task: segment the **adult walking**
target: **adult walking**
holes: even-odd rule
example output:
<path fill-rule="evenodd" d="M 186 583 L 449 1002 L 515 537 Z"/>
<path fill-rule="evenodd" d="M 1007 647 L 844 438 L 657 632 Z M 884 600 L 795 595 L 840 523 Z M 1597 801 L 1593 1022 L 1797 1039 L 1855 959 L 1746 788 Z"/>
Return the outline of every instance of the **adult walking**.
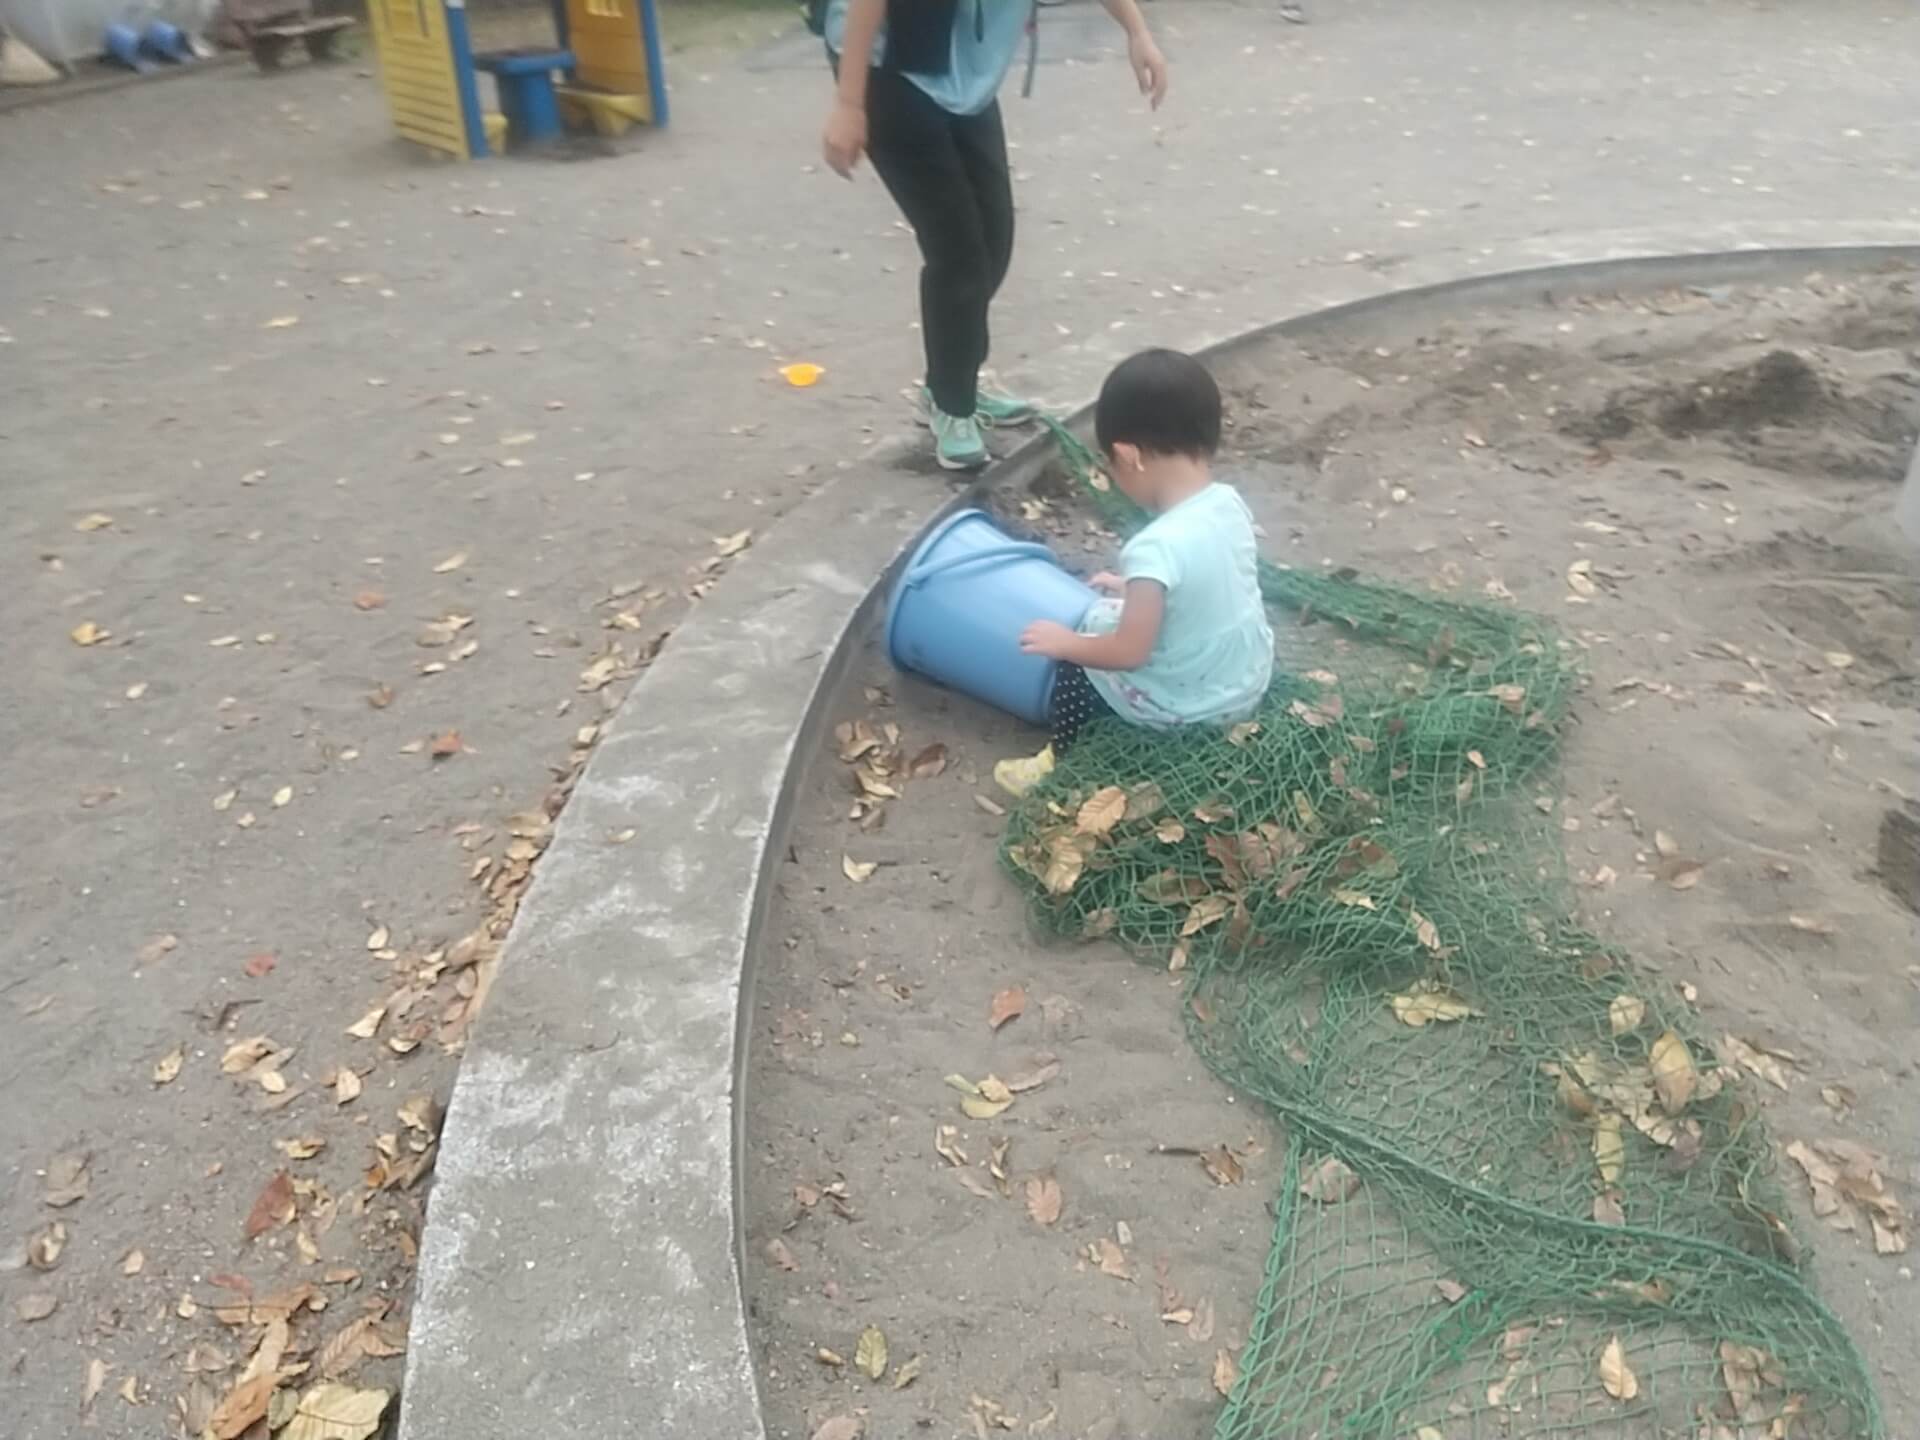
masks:
<path fill-rule="evenodd" d="M 990 460 L 981 427 L 1031 420 L 1033 407 L 980 380 L 989 349 L 988 308 L 1010 264 L 1015 226 L 1011 182 L 998 93 L 1035 15 L 1034 0 L 827 0 L 822 28 L 837 76 L 836 94 L 822 134 L 824 158 L 839 175 L 850 178 L 865 153 L 914 231 L 923 257 L 920 298 L 926 372 L 920 398 L 933 433 L 936 459 L 947 470 L 976 470 Z M 1135 0 L 1100 0 L 1126 35 L 1129 59 L 1142 94 L 1157 108 L 1167 90 L 1167 67 Z"/>

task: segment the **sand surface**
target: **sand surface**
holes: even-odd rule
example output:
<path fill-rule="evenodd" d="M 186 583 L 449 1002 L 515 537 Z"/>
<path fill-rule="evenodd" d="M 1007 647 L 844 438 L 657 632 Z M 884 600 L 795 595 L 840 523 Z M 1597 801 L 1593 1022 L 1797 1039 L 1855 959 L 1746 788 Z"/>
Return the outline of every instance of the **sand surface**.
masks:
<path fill-rule="evenodd" d="M 1798 276 L 1794 284 L 1559 295 L 1505 308 L 1405 307 L 1265 344 L 1222 365 L 1233 424 L 1225 466 L 1262 519 L 1268 556 L 1297 566 L 1327 565 L 1553 614 L 1579 644 L 1590 678 L 1565 741 L 1565 842 L 1591 924 L 1675 986 L 1692 985 L 1707 1029 L 1791 1053 L 1778 1086 L 1754 1082 L 1778 1143 L 1843 1135 L 1886 1153 L 1886 1176 L 1911 1209 L 1920 1181 L 1914 1036 L 1920 1033 L 1920 934 L 1874 868 L 1882 814 L 1920 789 L 1915 580 L 1883 521 L 1920 417 L 1920 325 L 1909 271 Z M 812 762 L 760 962 L 747 1113 L 747 1281 L 771 1434 L 804 1437 L 843 1415 L 874 1436 L 1202 1437 L 1216 1416 L 1215 1355 L 1243 1344 L 1266 1251 L 1280 1137 L 1265 1115 L 1212 1078 L 1186 1046 L 1172 980 L 1105 945 L 1043 946 L 996 861 L 991 762 L 1038 745 L 1022 724 L 892 670 L 870 646 L 834 717 L 897 729 L 905 758 L 944 745 L 940 773 L 901 781 L 874 829 L 851 819 L 858 785 L 832 743 Z M 1823 1293 L 1868 1355 L 1894 1436 L 1920 1434 L 1920 1394 L 1909 1363 L 1920 1314 L 1911 1260 L 1813 1218 L 1797 1170 L 1781 1161 Z M 1106 564 L 1111 543 L 1045 485 L 995 502 L 1047 537 L 1076 569 Z M 1046 1080 L 989 1120 L 966 1116 L 948 1074 Z M 1707 863 L 1700 884 L 1677 892 L 1651 876 L 1656 830 Z M 889 1364 L 878 1382 L 860 1374 L 856 1351 L 867 1326 L 885 1334 Z M 995 1031 L 988 1018 L 996 993 L 1019 986 L 1025 1011 Z M 1595 594 L 1579 595 L 1566 577 L 1584 559 Z M 1221 1178 L 1193 1151 L 1232 1150 Z"/>

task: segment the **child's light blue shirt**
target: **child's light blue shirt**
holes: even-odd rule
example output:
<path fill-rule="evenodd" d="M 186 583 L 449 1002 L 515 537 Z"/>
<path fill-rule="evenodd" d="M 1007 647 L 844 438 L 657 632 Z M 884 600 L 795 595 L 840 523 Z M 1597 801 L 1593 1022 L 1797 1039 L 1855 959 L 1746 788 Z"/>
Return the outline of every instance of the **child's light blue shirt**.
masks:
<path fill-rule="evenodd" d="M 1087 670 L 1089 681 L 1123 719 L 1154 728 L 1246 718 L 1260 702 L 1272 676 L 1274 644 L 1259 586 L 1254 521 L 1244 501 L 1233 487 L 1216 481 L 1154 519 L 1127 542 L 1120 554 L 1121 575 L 1128 581 L 1153 580 L 1166 588 L 1165 611 L 1159 636 L 1147 663 L 1132 671 Z M 1097 604 L 1082 628 L 1089 633 L 1110 633 L 1118 623 L 1118 603 Z"/>

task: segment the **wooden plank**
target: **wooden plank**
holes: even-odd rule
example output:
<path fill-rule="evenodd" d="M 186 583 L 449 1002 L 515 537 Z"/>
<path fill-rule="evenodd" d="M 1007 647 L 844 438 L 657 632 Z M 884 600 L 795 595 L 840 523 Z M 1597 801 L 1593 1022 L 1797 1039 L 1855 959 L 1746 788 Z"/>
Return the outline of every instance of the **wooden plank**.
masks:
<path fill-rule="evenodd" d="M 404 138 L 437 150 L 444 151 L 464 158 L 469 154 L 468 147 L 463 137 L 450 136 L 440 131 L 405 125 L 396 125 L 395 132 Z"/>
<path fill-rule="evenodd" d="M 415 72 L 451 75 L 453 67 L 450 57 L 444 51 L 416 54 L 389 54 L 383 57 L 383 68 Z"/>
<path fill-rule="evenodd" d="M 456 107 L 450 111 L 442 107 L 423 106 L 413 103 L 389 105 L 396 124 L 417 126 L 434 129 L 464 138 L 465 130 L 460 113 Z"/>
<path fill-rule="evenodd" d="M 412 106 L 393 106 L 392 113 L 396 125 L 404 129 L 410 126 L 417 128 L 428 129 L 454 137 L 465 143 L 465 131 L 457 108 L 451 114 L 435 109 L 419 108 Z"/>
<path fill-rule="evenodd" d="M 350 17 L 329 17 L 288 24 L 256 27 L 250 32 L 255 35 L 266 35 L 289 39 L 300 38 L 310 34 L 340 30 L 351 26 L 356 22 Z"/>
<path fill-rule="evenodd" d="M 450 83 L 443 82 L 428 84 L 400 78 L 388 77 L 383 88 L 390 97 L 410 99 L 433 104 L 458 106 L 458 95 Z"/>
<path fill-rule="evenodd" d="M 438 96 L 457 96 L 457 89 L 451 76 L 445 73 L 397 72 L 389 70 L 383 77 L 384 83 L 420 93 Z"/>

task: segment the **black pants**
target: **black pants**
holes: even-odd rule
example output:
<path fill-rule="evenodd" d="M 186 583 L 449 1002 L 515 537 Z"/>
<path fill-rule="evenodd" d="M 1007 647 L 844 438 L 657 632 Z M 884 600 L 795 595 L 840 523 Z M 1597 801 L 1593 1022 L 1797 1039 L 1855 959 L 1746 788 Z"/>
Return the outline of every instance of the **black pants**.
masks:
<path fill-rule="evenodd" d="M 1065 754 L 1076 741 L 1081 730 L 1092 721 L 1115 713 L 1091 683 L 1082 667 L 1061 662 L 1058 666 L 1049 708 L 1052 743 L 1056 756 Z"/>
<path fill-rule="evenodd" d="M 920 292 L 927 381 L 937 408 L 950 415 L 971 416 L 976 408 L 978 375 L 989 351 L 988 306 L 1008 272 L 1015 230 L 1011 182 L 999 102 L 976 116 L 953 115 L 932 101 L 910 78 L 885 68 L 874 69 L 868 84 L 868 151 L 875 169 L 916 234 L 923 258 Z"/>

